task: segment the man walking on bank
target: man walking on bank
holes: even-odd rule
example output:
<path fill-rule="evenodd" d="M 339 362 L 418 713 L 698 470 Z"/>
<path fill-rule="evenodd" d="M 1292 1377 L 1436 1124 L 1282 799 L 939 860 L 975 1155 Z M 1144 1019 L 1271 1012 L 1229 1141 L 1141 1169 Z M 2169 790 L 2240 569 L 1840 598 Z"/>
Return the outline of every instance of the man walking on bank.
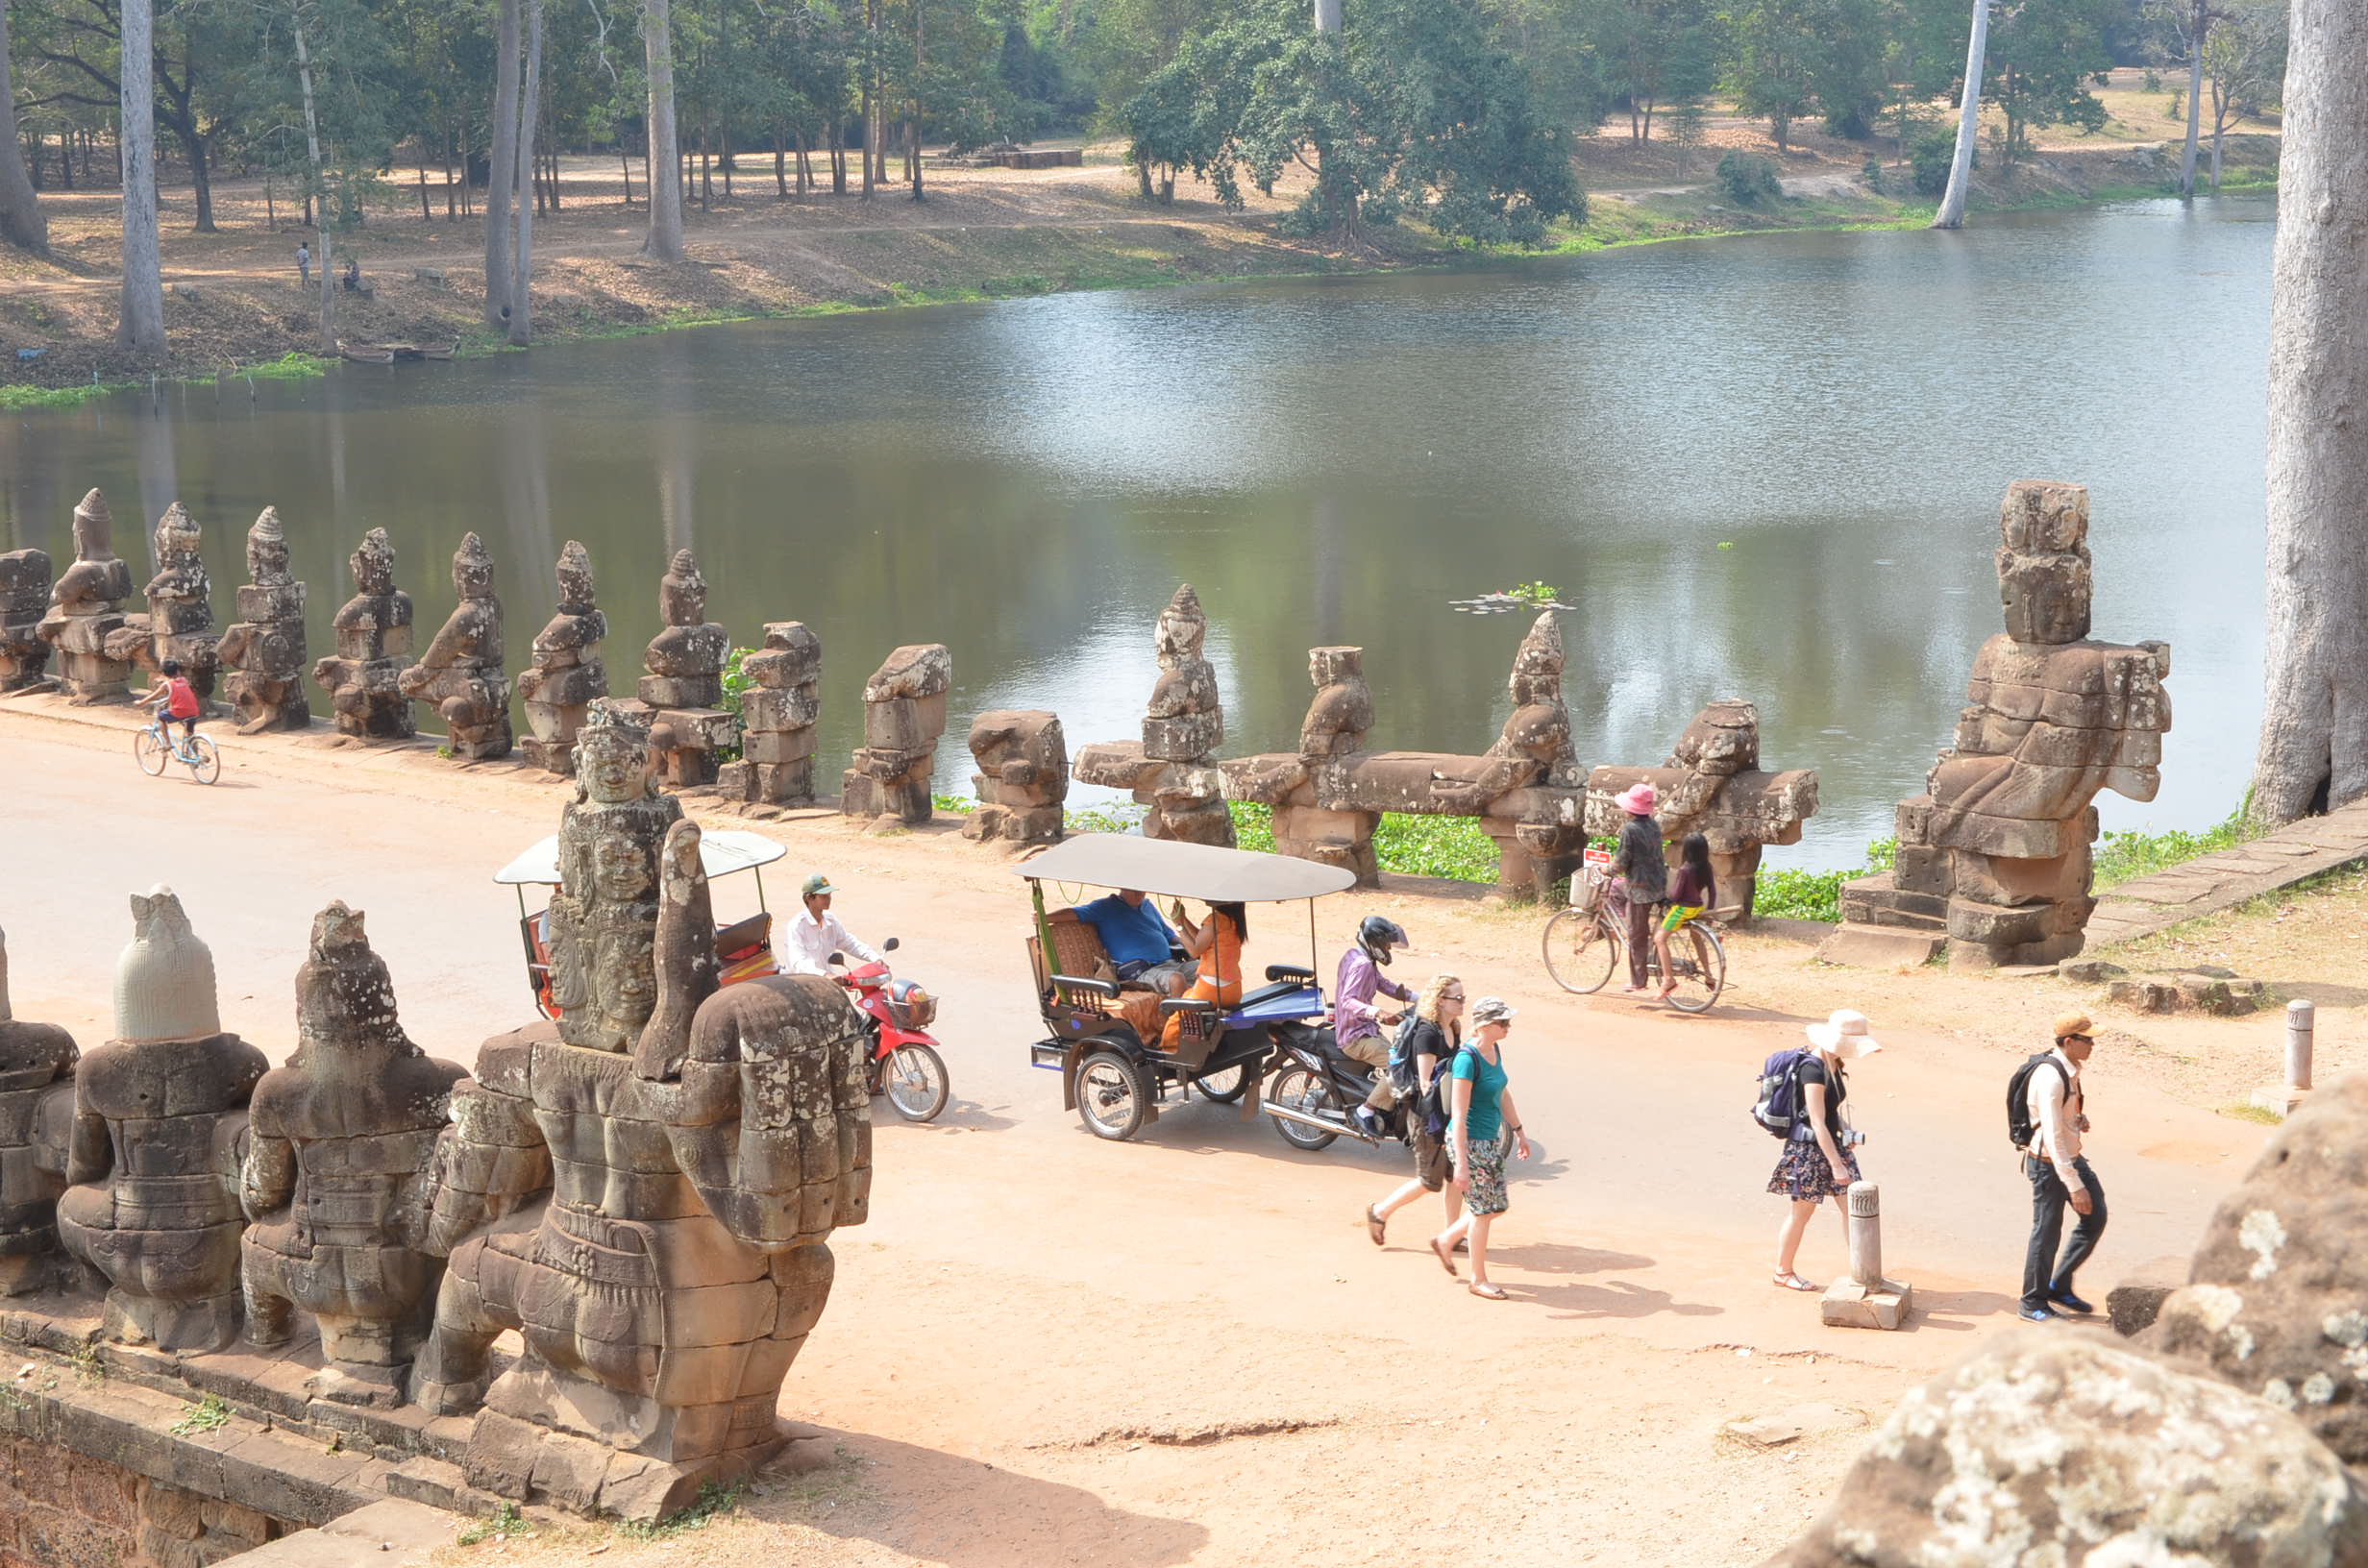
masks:
<path fill-rule="evenodd" d="M 2059 1017 L 2054 1025 L 2055 1048 L 2030 1059 L 2015 1076 L 2020 1102 L 2010 1100 L 2010 1132 L 2028 1133 L 2023 1166 L 2033 1191 L 2033 1225 L 2027 1255 L 2019 1314 L 2025 1321 L 2045 1322 L 2066 1311 L 2086 1314 L 2094 1309 L 2073 1291 L 2075 1272 L 2088 1260 L 2107 1225 L 2106 1194 L 2083 1153 L 2083 1137 L 2088 1130 L 2082 1069 L 2093 1050 L 2092 1022 L 2084 1014 Z M 2066 1204 L 2079 1215 L 2073 1234 L 2058 1257 Z"/>

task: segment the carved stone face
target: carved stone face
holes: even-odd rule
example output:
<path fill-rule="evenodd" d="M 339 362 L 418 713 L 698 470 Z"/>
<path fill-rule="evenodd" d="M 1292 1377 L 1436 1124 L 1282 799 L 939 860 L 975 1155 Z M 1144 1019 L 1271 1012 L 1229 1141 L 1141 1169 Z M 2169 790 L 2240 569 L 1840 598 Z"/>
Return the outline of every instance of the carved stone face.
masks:
<path fill-rule="evenodd" d="M 105 560 L 112 557 L 111 541 L 111 515 L 101 492 L 95 489 L 87 493 L 73 514 L 72 531 L 79 560 Z"/>
<path fill-rule="evenodd" d="M 259 585 L 280 583 L 288 580 L 290 551 L 275 510 L 267 507 L 247 535 L 246 557 L 250 582 Z"/>
<path fill-rule="evenodd" d="M 650 870 L 637 844 L 618 836 L 603 835 L 592 844 L 592 877 L 596 895 L 604 901 L 623 903 L 644 900 L 654 895 Z"/>
<path fill-rule="evenodd" d="M 1171 610 L 1162 612 L 1157 623 L 1155 644 L 1160 664 L 1172 668 L 1179 662 L 1199 656 L 1205 637 L 1206 623 L 1199 619 L 1179 615 Z"/>
<path fill-rule="evenodd" d="M 1361 650 L 1347 648 L 1311 649 L 1309 671 L 1312 684 L 1319 690 L 1361 676 Z"/>
<path fill-rule="evenodd" d="M 372 529 L 349 561 L 358 594 L 366 596 L 383 596 L 395 592 L 395 562 L 391 542 L 383 529 Z"/>
<path fill-rule="evenodd" d="M 492 596 L 493 563 L 475 535 L 470 534 L 453 560 L 452 580 L 456 596 L 463 600 L 483 600 Z"/>
<path fill-rule="evenodd" d="M 667 625 L 677 626 L 698 625 L 704 623 L 707 586 L 690 551 L 686 550 L 677 551 L 666 575 L 661 579 L 661 608 Z"/>
<path fill-rule="evenodd" d="M 622 1039 L 616 1049 L 646 1024 L 655 1008 L 656 991 L 653 945 L 654 909 L 646 916 L 631 909 L 608 911 L 593 932 L 591 976 L 594 1013 L 605 1022 L 619 1026 Z"/>
<path fill-rule="evenodd" d="M 155 531 L 155 544 L 160 564 L 167 566 L 187 566 L 197 561 L 202 542 L 201 528 L 182 504 L 177 502 L 170 505 L 160 519 Z"/>
<path fill-rule="evenodd" d="M 604 805 L 621 804 L 640 797 L 644 793 L 643 771 L 646 766 L 646 747 L 628 735 L 587 728 L 580 734 L 577 752 L 578 775 L 589 799 Z"/>

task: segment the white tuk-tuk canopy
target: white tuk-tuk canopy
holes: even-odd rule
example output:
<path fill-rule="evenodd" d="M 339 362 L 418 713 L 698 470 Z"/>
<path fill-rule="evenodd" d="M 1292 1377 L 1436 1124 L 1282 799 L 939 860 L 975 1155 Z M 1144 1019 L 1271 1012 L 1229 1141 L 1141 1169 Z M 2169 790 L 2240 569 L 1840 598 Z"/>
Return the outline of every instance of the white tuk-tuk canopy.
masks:
<path fill-rule="evenodd" d="M 1347 890 L 1356 882 L 1352 871 L 1292 857 L 1129 835 L 1087 834 L 1069 838 L 1016 867 L 1017 874 L 1032 881 L 1051 880 L 1217 902 L 1270 902 L 1320 897 Z"/>

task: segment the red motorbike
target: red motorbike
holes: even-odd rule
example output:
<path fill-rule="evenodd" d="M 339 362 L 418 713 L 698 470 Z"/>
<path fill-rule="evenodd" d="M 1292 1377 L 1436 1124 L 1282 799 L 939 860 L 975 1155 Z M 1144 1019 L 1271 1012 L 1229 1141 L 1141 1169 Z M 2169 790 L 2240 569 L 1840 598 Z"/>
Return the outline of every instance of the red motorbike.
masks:
<path fill-rule="evenodd" d="M 884 961 L 848 969 L 842 955 L 832 954 L 834 978 L 851 992 L 853 1005 L 865 1017 L 873 1045 L 868 1083 L 873 1094 L 884 1094 L 897 1113 L 908 1121 L 928 1122 L 941 1114 L 950 1099 L 950 1078 L 936 1042 L 926 1029 L 936 1017 L 938 999 L 916 982 L 894 978 Z M 894 951 L 900 943 L 893 937 L 883 943 L 883 951 Z"/>

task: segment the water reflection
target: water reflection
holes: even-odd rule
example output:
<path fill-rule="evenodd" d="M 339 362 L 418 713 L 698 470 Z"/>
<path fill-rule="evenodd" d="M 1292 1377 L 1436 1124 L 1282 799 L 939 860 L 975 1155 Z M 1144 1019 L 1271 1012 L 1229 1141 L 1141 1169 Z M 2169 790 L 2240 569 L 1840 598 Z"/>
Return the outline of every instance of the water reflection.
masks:
<path fill-rule="evenodd" d="M 1179 579 L 1199 585 L 1236 748 L 1288 745 L 1305 703 L 1308 646 L 1364 643 L 1382 746 L 1479 749 L 1500 723 L 1517 621 L 1453 614 L 1450 598 L 1542 577 L 1570 599 L 1568 695 L 1586 759 L 1657 761 L 1696 707 L 1722 695 L 1760 702 L 1769 765 L 1819 767 L 1827 804 L 1799 858 L 1845 864 L 1919 783 L 1955 714 L 1972 649 L 1997 626 L 1994 507 L 2011 478 L 2076 478 L 2094 493 L 2100 636 L 2171 640 L 2179 718 L 2155 807 L 2105 800 L 2108 825 L 2207 821 L 2234 804 L 2248 767 L 2259 688 L 2262 391 L 2271 203 L 2236 199 L 1995 219 L 1959 234 L 1771 235 L 1451 274 L 1112 294 L 688 331 L 440 366 L 345 367 L 325 381 L 212 384 L 0 425 L 0 537 L 67 553 L 70 506 L 94 482 L 156 514 L 175 491 L 202 520 L 225 610 L 244 527 L 265 502 L 280 504 L 318 625 L 350 594 L 343 559 L 367 527 L 388 527 L 426 627 L 452 608 L 444 562 L 468 527 L 484 534 L 499 559 L 516 665 L 555 597 L 550 567 L 566 537 L 591 549 L 609 620 L 612 684 L 627 691 L 658 616 L 654 584 L 674 548 L 697 549 L 715 615 L 750 643 L 765 620 L 804 619 L 826 642 L 825 758 L 857 744 L 859 681 L 899 642 L 944 639 L 956 650 L 956 715 L 1000 705 L 1056 707 L 1073 743 L 1131 734 L 1153 677 L 1150 621 Z M 958 734 L 941 753 L 941 788 L 968 787 Z"/>

